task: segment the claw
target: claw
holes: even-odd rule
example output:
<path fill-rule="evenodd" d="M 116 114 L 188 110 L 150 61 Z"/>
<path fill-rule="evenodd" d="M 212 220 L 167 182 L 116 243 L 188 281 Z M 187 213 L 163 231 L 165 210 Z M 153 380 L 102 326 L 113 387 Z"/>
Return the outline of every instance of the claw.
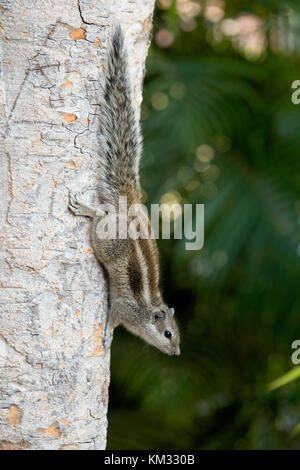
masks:
<path fill-rule="evenodd" d="M 78 212 L 79 208 L 78 205 L 78 201 L 76 195 L 76 194 L 70 192 L 69 195 L 69 202 L 68 206 L 70 210 L 74 213 Z"/>
<path fill-rule="evenodd" d="M 93 217 L 97 213 L 96 212 L 93 208 L 88 206 L 87 204 L 83 202 L 82 197 L 82 192 L 76 193 L 69 192 L 69 209 L 76 215 L 80 215 L 89 217 Z"/>

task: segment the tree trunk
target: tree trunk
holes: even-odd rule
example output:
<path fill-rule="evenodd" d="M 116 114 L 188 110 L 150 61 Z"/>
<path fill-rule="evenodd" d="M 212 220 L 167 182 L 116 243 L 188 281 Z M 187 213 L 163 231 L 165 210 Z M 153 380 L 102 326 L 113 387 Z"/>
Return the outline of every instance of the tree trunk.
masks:
<path fill-rule="evenodd" d="M 0 187 L 0 428 L 0 449 L 105 449 L 106 438 L 110 351 L 102 348 L 103 327 L 106 315 L 106 287 L 103 275 L 90 247 L 88 219 L 75 217 L 68 211 L 68 191 L 88 191 L 91 196 L 95 193 L 99 168 L 96 133 L 99 112 L 98 79 L 105 64 L 105 52 L 112 23 L 121 23 L 129 53 L 130 73 L 137 110 L 140 106 L 143 74 L 150 33 L 154 0 L 99 0 L 93 3 L 88 0 L 46 0 L 1 0 L 1 41 L 2 73 L 0 85 L 1 134 Z"/>

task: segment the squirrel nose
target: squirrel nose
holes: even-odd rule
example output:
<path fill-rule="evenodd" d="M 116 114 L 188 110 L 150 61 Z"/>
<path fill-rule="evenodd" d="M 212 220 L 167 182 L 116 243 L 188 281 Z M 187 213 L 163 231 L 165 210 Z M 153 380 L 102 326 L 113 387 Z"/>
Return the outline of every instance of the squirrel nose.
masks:
<path fill-rule="evenodd" d="M 175 355 L 179 356 L 180 354 L 180 350 L 179 345 L 175 350 L 174 355 Z"/>

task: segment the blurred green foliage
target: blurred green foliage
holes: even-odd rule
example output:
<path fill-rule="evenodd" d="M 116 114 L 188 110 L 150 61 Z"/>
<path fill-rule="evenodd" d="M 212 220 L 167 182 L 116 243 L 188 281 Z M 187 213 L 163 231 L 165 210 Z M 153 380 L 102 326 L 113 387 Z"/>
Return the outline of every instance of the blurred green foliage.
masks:
<path fill-rule="evenodd" d="M 184 240 L 159 240 L 164 293 L 167 304 L 175 307 L 182 334 L 182 355 L 177 358 L 165 356 L 121 329 L 116 330 L 113 342 L 108 435 L 108 449 L 300 449 L 300 435 L 292 432 L 300 419 L 300 378 L 276 390 L 268 391 L 267 385 L 292 368 L 291 358 L 293 341 L 300 338 L 300 235 L 299 230 L 300 196 L 300 107 L 291 103 L 292 82 L 300 77 L 300 1 L 196 0 L 159 0 L 154 19 L 154 37 L 147 64 L 142 112 L 142 123 L 145 146 L 141 173 L 148 204 L 159 202 L 166 193 L 182 203 L 205 203 L 205 244 L 201 251 L 185 251 Z"/>

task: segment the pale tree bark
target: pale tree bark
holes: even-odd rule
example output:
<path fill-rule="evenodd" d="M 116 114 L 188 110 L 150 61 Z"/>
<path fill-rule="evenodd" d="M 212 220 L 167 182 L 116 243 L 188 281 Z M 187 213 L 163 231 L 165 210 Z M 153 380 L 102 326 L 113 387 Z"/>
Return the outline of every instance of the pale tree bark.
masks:
<path fill-rule="evenodd" d="M 89 223 L 87 219 L 73 216 L 68 210 L 68 191 L 88 191 L 92 195 L 96 192 L 100 158 L 97 152 L 97 118 L 101 109 L 98 99 L 99 78 L 105 65 L 105 52 L 112 25 L 120 22 L 125 33 L 129 56 L 130 72 L 137 112 L 140 105 L 146 53 L 149 45 L 154 0 L 1 0 L 1 45 L 2 67 L 0 98 L 1 109 L 0 212 L 0 449 L 105 449 L 106 439 L 110 354 L 102 345 L 103 327 L 107 310 L 106 299 L 106 286 L 101 268 L 95 259 L 89 242 Z"/>

